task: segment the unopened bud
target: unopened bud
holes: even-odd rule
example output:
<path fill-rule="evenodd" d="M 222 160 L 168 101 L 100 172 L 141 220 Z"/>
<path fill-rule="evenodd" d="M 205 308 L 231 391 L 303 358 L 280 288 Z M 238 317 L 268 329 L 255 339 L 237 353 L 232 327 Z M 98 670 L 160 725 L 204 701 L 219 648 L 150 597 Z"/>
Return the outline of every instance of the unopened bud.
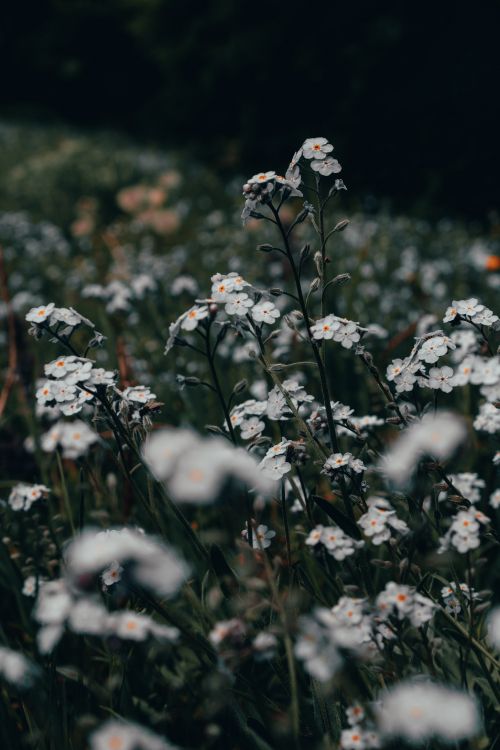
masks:
<path fill-rule="evenodd" d="M 349 224 L 351 222 L 347 219 L 341 219 L 336 225 L 333 230 L 335 232 L 340 232 L 344 230 Z"/>

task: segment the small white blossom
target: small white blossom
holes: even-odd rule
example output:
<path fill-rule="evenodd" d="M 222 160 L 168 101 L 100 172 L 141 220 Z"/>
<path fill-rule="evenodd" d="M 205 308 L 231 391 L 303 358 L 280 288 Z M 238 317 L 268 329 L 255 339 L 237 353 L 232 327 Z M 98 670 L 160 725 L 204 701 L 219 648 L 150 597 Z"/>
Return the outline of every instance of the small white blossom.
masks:
<path fill-rule="evenodd" d="M 316 138 L 309 138 L 305 140 L 302 147 L 302 152 L 305 159 L 324 160 L 331 151 L 333 151 L 333 147 L 326 138 L 322 137 Z"/>
<path fill-rule="evenodd" d="M 455 743 L 461 740 L 474 737 L 479 730 L 480 726 L 478 707 L 472 695 L 434 683 L 426 678 L 419 681 L 408 681 L 398 683 L 381 698 L 381 704 L 378 709 L 378 727 L 383 737 L 388 739 L 400 737 L 416 744 L 421 744 L 435 738 L 446 742 Z"/>
<path fill-rule="evenodd" d="M 251 313 L 253 320 L 257 322 L 264 322 L 270 325 L 274 324 L 280 316 L 280 314 L 273 302 L 260 302 L 253 307 Z"/>
<path fill-rule="evenodd" d="M 25 317 L 26 321 L 36 323 L 42 323 L 46 321 L 50 316 L 55 307 L 55 303 L 49 303 L 49 304 L 33 308 L 29 310 Z"/>
<path fill-rule="evenodd" d="M 248 293 L 240 293 L 232 294 L 227 297 L 227 301 L 225 305 L 225 310 L 228 315 L 235 315 L 242 317 L 246 315 L 253 306 L 254 304 L 253 300 L 248 295 Z"/>
<path fill-rule="evenodd" d="M 329 315 L 324 318 L 317 321 L 310 329 L 315 340 L 328 339 L 333 339 L 335 333 L 342 325 L 341 321 L 333 315 Z"/>
<path fill-rule="evenodd" d="M 180 324 L 181 329 L 191 331 L 197 328 L 199 322 L 204 319 L 208 316 L 208 308 L 205 304 L 204 306 L 194 306 L 189 310 L 187 312 L 183 318 Z"/>
<path fill-rule="evenodd" d="M 317 172 L 323 176 L 329 176 L 341 172 L 342 168 L 338 160 L 332 157 L 327 157 L 323 159 L 311 161 L 310 166 L 313 171 Z"/>

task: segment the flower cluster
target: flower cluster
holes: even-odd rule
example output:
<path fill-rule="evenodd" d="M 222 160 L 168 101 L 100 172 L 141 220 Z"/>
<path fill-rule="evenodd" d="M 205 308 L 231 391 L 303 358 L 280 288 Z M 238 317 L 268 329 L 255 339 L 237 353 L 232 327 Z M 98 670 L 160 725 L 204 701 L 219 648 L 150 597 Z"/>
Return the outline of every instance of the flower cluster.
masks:
<path fill-rule="evenodd" d="M 253 457 L 244 450 L 233 447 L 225 440 L 221 438 L 202 439 L 192 430 L 172 429 L 163 429 L 152 434 L 144 444 L 143 453 L 144 459 L 155 477 L 164 483 L 172 497 L 178 501 L 202 504 L 212 502 L 219 494 L 226 480 L 233 478 L 266 494 L 272 489 L 266 474 L 261 470 Z"/>
<path fill-rule="evenodd" d="M 463 554 L 480 547 L 480 534 L 481 528 L 487 525 L 491 521 L 488 517 L 473 507 L 466 510 L 460 510 L 453 518 L 450 527 L 444 536 L 440 538 L 440 546 L 438 552 L 442 553 L 451 548 Z"/>
<path fill-rule="evenodd" d="M 70 416 L 80 412 L 85 404 L 94 400 L 100 387 L 106 388 L 115 384 L 116 374 L 101 368 L 94 368 L 94 364 L 91 360 L 70 355 L 71 356 L 62 356 L 44 366 L 44 371 L 47 379 L 41 384 L 36 393 L 37 403 L 43 407 L 51 407 L 56 406 L 63 415 Z"/>
<path fill-rule="evenodd" d="M 384 498 L 374 497 L 368 499 L 367 503 L 368 507 L 368 511 L 359 518 L 357 522 L 363 531 L 364 535 L 369 538 L 372 544 L 378 546 L 392 538 L 392 531 L 404 535 L 408 533 L 409 529 L 405 521 L 398 518 L 396 512 L 390 503 Z"/>
<path fill-rule="evenodd" d="M 40 444 L 43 451 L 51 453 L 57 449 L 60 449 L 64 458 L 71 459 L 77 459 L 86 454 L 89 448 L 99 440 L 99 435 L 82 420 L 74 420 L 70 422 L 59 421 L 52 426 L 48 431 L 41 436 Z"/>
<path fill-rule="evenodd" d="M 325 527 L 321 525 L 317 525 L 310 532 L 305 543 L 311 547 L 316 547 L 320 544 L 331 556 L 340 561 L 353 554 L 364 543 L 350 537 L 337 526 L 331 526 Z"/>
<path fill-rule="evenodd" d="M 26 484 L 17 484 L 11 491 L 9 495 L 8 502 L 11 508 L 15 511 L 28 511 L 35 502 L 47 496 L 50 491 L 45 485 L 39 484 L 28 485 Z"/>
<path fill-rule="evenodd" d="M 431 620 L 435 612 L 436 606 L 433 601 L 416 591 L 414 587 L 398 584 L 392 581 L 386 585 L 384 590 L 377 596 L 376 604 L 379 617 L 385 621 L 394 616 L 398 621 L 407 617 L 414 627 L 419 627 Z"/>

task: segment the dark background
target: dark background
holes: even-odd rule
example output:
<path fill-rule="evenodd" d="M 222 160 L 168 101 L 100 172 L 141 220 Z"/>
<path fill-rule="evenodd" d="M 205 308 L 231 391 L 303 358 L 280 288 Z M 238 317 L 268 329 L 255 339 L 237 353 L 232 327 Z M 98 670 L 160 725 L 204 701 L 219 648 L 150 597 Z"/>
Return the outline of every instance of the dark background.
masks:
<path fill-rule="evenodd" d="M 499 128 L 498 124 L 500 3 L 403 2 L 300 3 L 295 1 L 253 3 L 229 0 L 40 0 L 35 4 L 17 1 L 4 15 L 0 32 L 2 81 L 1 116 L 40 122 L 63 122 L 80 127 L 118 129 L 145 141 L 187 150 L 216 167 L 223 174 L 285 168 L 292 151 L 307 136 L 325 135 L 335 143 L 337 157 L 346 165 L 345 180 L 356 195 L 373 196 L 378 203 L 388 199 L 394 208 L 436 217 L 444 214 L 483 218 L 498 208 Z"/>

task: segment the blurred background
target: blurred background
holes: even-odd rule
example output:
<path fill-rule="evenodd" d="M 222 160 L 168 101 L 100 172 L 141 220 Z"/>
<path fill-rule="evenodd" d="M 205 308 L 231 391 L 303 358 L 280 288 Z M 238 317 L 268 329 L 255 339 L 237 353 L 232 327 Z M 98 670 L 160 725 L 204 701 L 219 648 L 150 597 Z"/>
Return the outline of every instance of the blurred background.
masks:
<path fill-rule="evenodd" d="M 352 194 L 363 199 L 364 211 L 386 207 L 431 218 L 446 216 L 486 221 L 498 207 L 498 38 L 500 2 L 483 2 L 472 7 L 446 1 L 413 3 L 360 1 L 348 3 L 306 4 L 295 1 L 254 4 L 222 0 L 39 0 L 36 5 L 20 0 L 5 11 L 0 34 L 0 62 L 3 74 L 0 114 L 4 123 L 73 128 L 85 133 L 113 131 L 142 144 L 188 153 L 223 178 L 268 169 L 285 170 L 291 151 L 307 136 L 325 135 L 336 144 L 336 155 L 348 168 L 345 178 Z"/>

